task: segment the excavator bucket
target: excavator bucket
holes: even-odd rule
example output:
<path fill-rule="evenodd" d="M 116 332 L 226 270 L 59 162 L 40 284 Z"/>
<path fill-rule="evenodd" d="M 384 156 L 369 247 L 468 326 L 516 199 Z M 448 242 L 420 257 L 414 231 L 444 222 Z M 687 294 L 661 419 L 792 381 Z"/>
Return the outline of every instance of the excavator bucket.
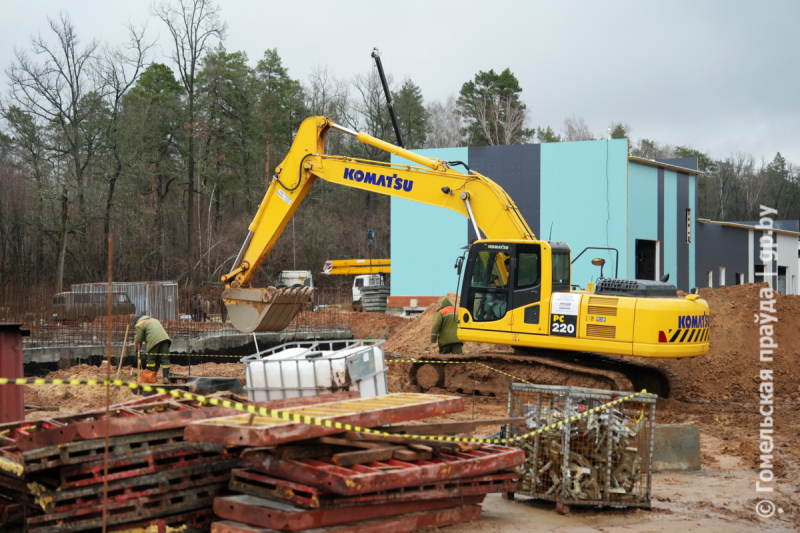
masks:
<path fill-rule="evenodd" d="M 305 303 L 309 303 L 314 289 L 309 287 L 277 288 L 272 287 L 265 289 L 227 289 L 221 294 L 227 308 L 229 316 L 235 328 L 243 333 L 264 332 L 275 332 L 280 331 L 288 327 L 292 320 L 302 309 Z"/>

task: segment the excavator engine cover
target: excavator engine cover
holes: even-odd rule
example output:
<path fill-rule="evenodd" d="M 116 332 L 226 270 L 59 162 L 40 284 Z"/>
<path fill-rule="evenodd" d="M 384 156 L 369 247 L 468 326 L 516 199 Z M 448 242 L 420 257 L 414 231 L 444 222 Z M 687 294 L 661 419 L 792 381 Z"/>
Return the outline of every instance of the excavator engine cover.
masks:
<path fill-rule="evenodd" d="M 292 320 L 302 309 L 304 305 L 310 302 L 314 289 L 309 287 L 278 288 L 270 287 L 265 289 L 239 289 L 230 288 L 223 291 L 222 296 L 232 323 L 236 329 L 244 333 L 263 332 L 275 332 L 280 331 L 288 327 Z"/>

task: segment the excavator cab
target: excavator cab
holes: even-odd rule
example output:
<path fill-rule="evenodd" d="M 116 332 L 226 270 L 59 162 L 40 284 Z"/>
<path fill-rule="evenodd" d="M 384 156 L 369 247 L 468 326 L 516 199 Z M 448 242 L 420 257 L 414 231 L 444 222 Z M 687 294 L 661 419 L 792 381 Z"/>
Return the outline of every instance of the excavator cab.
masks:
<path fill-rule="evenodd" d="M 548 295 L 554 286 L 559 290 L 569 290 L 570 265 L 569 260 L 569 248 L 556 246 L 558 253 L 552 253 L 552 262 L 544 262 L 547 268 L 543 268 L 542 244 L 528 242 L 506 243 L 484 242 L 476 242 L 471 248 L 465 271 L 465 281 L 462 291 L 462 307 L 469 311 L 464 322 L 485 323 L 501 320 L 513 309 L 533 306 L 541 301 L 543 288 Z M 552 242 L 546 251 L 554 251 Z M 538 305 L 534 313 L 538 318 Z M 553 278 L 548 278 L 548 274 L 553 274 Z"/>

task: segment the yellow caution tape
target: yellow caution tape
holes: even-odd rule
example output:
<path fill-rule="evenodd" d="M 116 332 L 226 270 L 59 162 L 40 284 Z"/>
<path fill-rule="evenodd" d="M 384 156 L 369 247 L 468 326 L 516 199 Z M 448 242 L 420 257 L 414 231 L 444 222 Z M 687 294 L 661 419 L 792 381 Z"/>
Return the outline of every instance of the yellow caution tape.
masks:
<path fill-rule="evenodd" d="M 174 356 L 195 358 L 206 357 L 211 357 L 234 358 L 241 359 L 250 356 L 244 355 L 213 354 L 178 353 L 157 353 L 141 352 L 141 356 L 147 356 L 151 355 L 156 356 Z"/>
<path fill-rule="evenodd" d="M 174 397 L 227 408 L 256 415 L 304 424 L 315 425 L 362 433 L 422 440 L 457 442 L 475 444 L 479 443 L 490 444 L 508 444 L 522 441 L 532 436 L 556 429 L 564 425 L 612 407 L 646 393 L 646 390 L 620 398 L 558 422 L 519 436 L 508 438 L 489 439 L 426 435 L 407 435 L 388 433 L 383 431 L 361 427 L 325 419 L 293 413 L 289 411 L 268 408 L 202 395 L 198 395 L 181 390 L 168 390 L 160 387 L 118 380 L 105 381 L 95 380 L 24 378 L 0 378 L 0 385 L 42 385 L 101 386 L 110 385 L 170 395 Z"/>
<path fill-rule="evenodd" d="M 425 360 L 403 359 L 391 359 L 385 361 L 388 363 L 398 362 L 409 363 L 419 363 L 442 364 L 475 364 L 490 370 L 504 375 L 522 383 L 533 385 L 535 385 L 530 382 L 484 364 L 476 361 L 469 361 Z"/>

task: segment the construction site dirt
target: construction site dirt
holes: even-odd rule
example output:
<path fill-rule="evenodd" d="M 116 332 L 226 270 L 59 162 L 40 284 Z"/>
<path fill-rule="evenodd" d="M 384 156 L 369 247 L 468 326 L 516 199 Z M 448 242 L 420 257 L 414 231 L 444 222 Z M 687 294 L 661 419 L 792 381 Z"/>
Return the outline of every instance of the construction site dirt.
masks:
<path fill-rule="evenodd" d="M 774 518 L 759 519 L 754 506 L 766 495 L 755 491 L 761 464 L 760 431 L 764 417 L 759 412 L 759 373 L 764 367 L 758 353 L 759 331 L 753 315 L 758 311 L 760 285 L 750 285 L 700 290 L 700 295 L 708 301 L 712 316 L 709 354 L 699 358 L 647 361 L 669 380 L 669 396 L 658 400 L 656 422 L 660 424 L 690 423 L 700 427 L 702 471 L 690 473 L 657 473 L 653 475 L 652 510 L 574 508 L 565 517 L 554 512 L 554 504 L 534 501 L 510 502 L 495 494 L 486 497 L 481 521 L 448 527 L 453 532 L 528 531 L 533 523 L 542 531 L 671 531 L 679 528 L 702 531 L 796 531 L 800 525 L 800 376 L 795 368 L 800 350 L 800 296 L 777 296 L 775 338 L 779 346 L 768 368 L 774 373 L 774 448 L 772 452 L 773 492 L 768 495 L 777 508 Z M 347 318 L 356 338 L 386 338 L 387 358 L 440 358 L 435 344 L 430 343 L 430 329 L 438 304 L 434 304 L 418 318 L 410 319 L 380 314 L 354 313 Z M 58 407 L 59 412 L 29 410 L 26 419 L 33 420 L 105 406 L 104 387 L 25 386 L 27 405 Z M 417 423 L 478 419 L 501 418 L 507 415 L 508 392 L 486 395 L 487 388 L 463 386 L 460 393 L 447 386 L 431 387 L 424 392 L 462 396 L 466 410 Z M 463 356 L 451 356 L 460 360 L 490 355 L 496 359 L 494 367 L 536 384 L 543 374 L 519 369 L 524 356 L 515 355 L 511 347 L 465 343 Z M 390 392 L 422 392 L 423 388 L 409 377 L 410 363 L 389 363 L 388 379 Z M 239 362 L 223 364 L 209 363 L 191 366 L 191 375 L 237 377 L 244 383 L 244 369 Z M 83 365 L 54 372 L 45 377 L 74 378 L 105 378 L 105 368 Z M 476 384 L 498 379 L 497 372 L 475 364 L 466 365 L 468 380 Z M 123 389 L 112 391 L 112 402 L 121 402 L 134 393 Z M 499 430 L 498 426 L 481 426 L 471 436 L 486 436 Z M 135 380 L 138 370 L 123 366 L 120 378 Z M 189 368 L 173 365 L 173 373 L 186 374 Z"/>

